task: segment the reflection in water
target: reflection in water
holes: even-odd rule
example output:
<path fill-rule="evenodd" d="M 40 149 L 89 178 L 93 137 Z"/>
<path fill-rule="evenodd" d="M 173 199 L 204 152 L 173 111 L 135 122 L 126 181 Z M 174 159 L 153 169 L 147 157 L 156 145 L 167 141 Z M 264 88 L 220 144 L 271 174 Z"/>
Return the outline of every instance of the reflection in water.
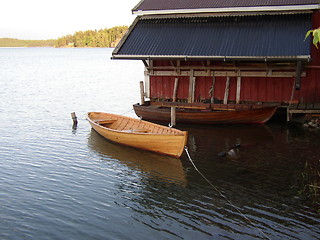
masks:
<path fill-rule="evenodd" d="M 180 160 L 178 159 L 149 152 L 140 150 L 110 142 L 102 137 L 92 129 L 88 139 L 88 144 L 91 149 L 101 155 L 106 156 L 119 160 L 123 164 L 131 168 L 136 169 L 152 177 L 159 178 L 164 181 L 169 181 L 178 184 L 182 185 L 186 185 L 186 179 L 184 170 Z"/>
<path fill-rule="evenodd" d="M 298 193 L 301 187 L 299 183 L 300 175 L 304 168 L 299 149 L 291 146 L 296 141 L 302 147 L 306 148 L 288 129 L 284 129 L 280 126 L 264 125 L 232 125 L 228 126 L 180 126 L 180 129 L 189 131 L 188 148 L 193 160 L 198 168 L 216 188 L 212 188 L 192 167 L 185 154 L 181 157 L 181 161 L 174 159 L 110 143 L 92 131 L 89 137 L 88 144 L 90 148 L 104 158 L 109 157 L 116 159 L 122 164 L 136 171 L 147 173 L 139 183 L 132 186 L 126 182 L 118 181 L 117 186 L 123 201 L 116 202 L 120 207 L 124 207 L 133 211 L 131 219 L 134 224 L 138 223 L 152 230 L 177 239 L 191 239 L 194 233 L 195 238 L 208 239 L 264 239 L 268 237 L 272 239 L 299 239 L 302 235 L 309 239 L 316 239 L 320 234 L 318 228 L 320 224 L 317 214 Z M 236 151 L 236 157 L 230 155 L 231 150 Z M 227 153 L 223 156 L 219 155 L 222 151 Z M 217 189 L 229 200 L 221 196 Z M 315 155 L 320 156 L 320 152 Z"/>

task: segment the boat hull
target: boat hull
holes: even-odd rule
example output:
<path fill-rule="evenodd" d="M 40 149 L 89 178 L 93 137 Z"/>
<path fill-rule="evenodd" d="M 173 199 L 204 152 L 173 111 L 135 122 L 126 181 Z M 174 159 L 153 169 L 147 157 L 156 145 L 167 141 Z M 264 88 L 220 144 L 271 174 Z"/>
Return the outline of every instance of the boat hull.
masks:
<path fill-rule="evenodd" d="M 176 109 L 176 122 L 179 123 L 204 124 L 232 124 L 255 123 L 264 123 L 268 121 L 274 114 L 277 108 L 276 106 L 260 107 L 245 108 L 241 109 L 234 108 L 224 105 L 216 110 L 204 108 L 184 108 L 179 105 Z M 141 118 L 146 120 L 157 121 L 161 121 L 170 122 L 171 116 L 170 107 L 159 106 L 155 105 L 142 105 L 137 104 L 133 105 L 136 115 Z"/>
<path fill-rule="evenodd" d="M 111 141 L 121 144 L 162 154 L 178 158 L 180 157 L 182 153 L 187 142 L 187 132 L 175 129 L 174 133 L 171 133 L 173 129 L 163 126 L 156 124 L 150 123 L 142 120 L 130 118 L 112 114 L 105 115 L 106 113 L 93 112 L 89 113 L 87 118 L 92 128 L 102 136 Z M 121 130 L 109 128 L 104 126 L 100 125 L 97 120 L 106 118 L 106 115 L 108 119 L 112 119 L 123 122 L 128 122 L 127 126 L 131 126 L 131 128 L 125 127 Z M 135 132 L 136 129 L 142 129 L 140 128 L 146 129 L 146 132 Z"/>

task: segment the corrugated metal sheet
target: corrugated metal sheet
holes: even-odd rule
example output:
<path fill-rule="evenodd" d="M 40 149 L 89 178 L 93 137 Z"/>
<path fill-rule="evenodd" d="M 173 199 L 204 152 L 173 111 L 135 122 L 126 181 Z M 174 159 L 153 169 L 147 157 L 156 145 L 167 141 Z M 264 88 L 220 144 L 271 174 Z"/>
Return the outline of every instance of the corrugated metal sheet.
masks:
<path fill-rule="evenodd" d="M 116 58 L 132 58 L 141 59 L 163 57 L 171 58 L 184 56 L 187 57 L 199 57 L 203 58 L 208 57 L 263 57 L 295 58 L 298 56 L 306 56 L 310 55 L 310 41 L 304 41 L 305 34 L 312 26 L 310 14 L 298 14 L 296 15 L 275 15 L 255 16 L 221 17 L 174 18 L 140 19 L 137 23 L 127 38 L 122 45 L 117 47 L 113 55 Z"/>
<path fill-rule="evenodd" d="M 141 11 L 158 10 L 187 9 L 210 8 L 218 8 L 239 7 L 246 7 L 269 6 L 281 6 L 296 5 L 300 5 L 319 4 L 319 0 L 240 0 L 182 0 L 144 0 L 137 5 L 132 11 Z"/>

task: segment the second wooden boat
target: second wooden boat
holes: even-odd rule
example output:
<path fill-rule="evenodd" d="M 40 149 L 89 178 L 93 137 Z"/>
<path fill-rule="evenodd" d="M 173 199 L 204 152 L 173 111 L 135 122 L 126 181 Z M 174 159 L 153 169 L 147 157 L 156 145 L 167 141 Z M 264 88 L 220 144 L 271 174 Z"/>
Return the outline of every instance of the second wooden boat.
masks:
<path fill-rule="evenodd" d="M 228 124 L 251 123 L 264 123 L 270 119 L 274 114 L 277 108 L 276 106 L 255 105 L 243 104 L 204 104 L 200 103 L 192 104 L 163 102 L 147 102 L 143 105 L 137 104 L 133 105 L 136 115 L 143 119 L 152 121 L 169 122 L 171 117 L 170 108 L 175 106 L 176 110 L 176 122 L 179 123 L 204 124 Z"/>
<path fill-rule="evenodd" d="M 129 146 L 154 152 L 178 158 L 180 157 L 187 142 L 187 132 L 141 120 L 123 116 L 113 114 L 98 112 L 88 112 L 87 118 L 92 128 L 105 138 L 111 141 Z"/>

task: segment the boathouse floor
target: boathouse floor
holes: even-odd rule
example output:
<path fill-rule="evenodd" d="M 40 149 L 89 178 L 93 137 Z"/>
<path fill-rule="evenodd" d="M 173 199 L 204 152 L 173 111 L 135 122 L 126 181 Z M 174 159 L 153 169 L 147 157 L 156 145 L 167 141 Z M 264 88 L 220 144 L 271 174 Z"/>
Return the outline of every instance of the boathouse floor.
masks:
<path fill-rule="evenodd" d="M 291 104 L 287 109 L 287 121 L 291 121 L 294 117 L 295 115 L 299 116 L 303 115 L 307 117 L 313 117 L 311 116 L 320 117 L 320 103 L 298 103 L 296 104 Z"/>

